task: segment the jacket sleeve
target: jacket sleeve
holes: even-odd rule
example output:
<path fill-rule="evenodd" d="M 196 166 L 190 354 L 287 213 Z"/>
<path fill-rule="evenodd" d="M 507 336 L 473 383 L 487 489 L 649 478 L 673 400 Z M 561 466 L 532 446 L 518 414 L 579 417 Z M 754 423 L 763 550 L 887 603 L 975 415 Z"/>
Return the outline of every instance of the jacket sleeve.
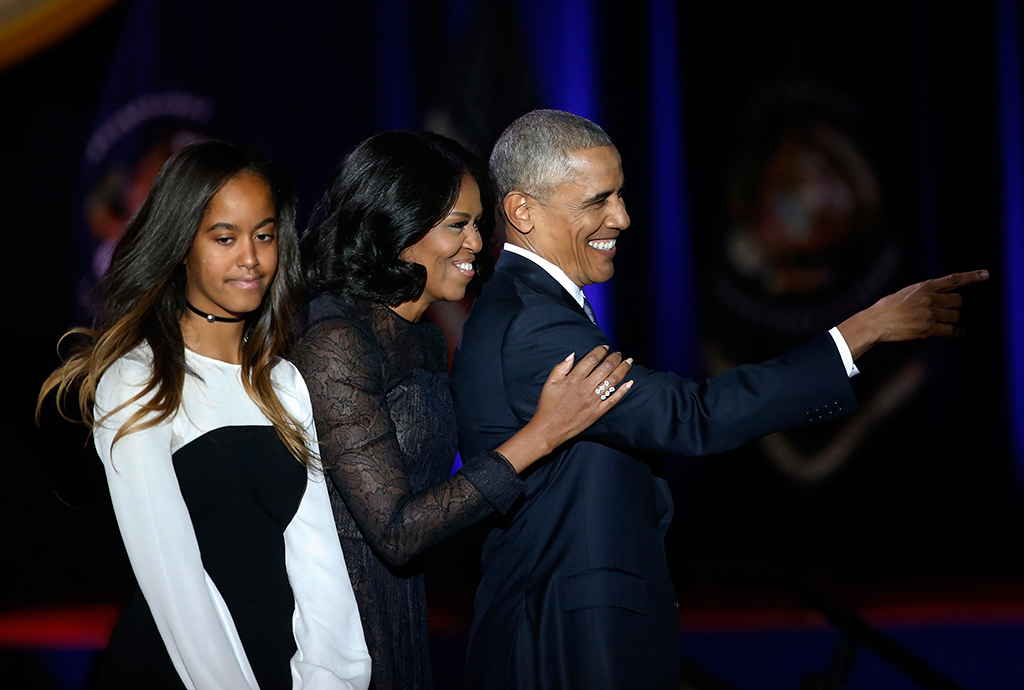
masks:
<path fill-rule="evenodd" d="M 336 531 L 324 477 L 320 471 L 310 471 L 308 475 L 306 490 L 295 515 L 284 532 L 286 566 L 295 601 L 293 624 L 297 650 L 292 660 L 293 688 L 352 690 L 367 688 L 370 680 L 370 662 L 355 598 Z M 293 413 L 302 424 L 308 439 L 316 447 L 316 434 L 307 390 L 298 372 L 292 369 L 294 384 Z"/>
<path fill-rule="evenodd" d="M 185 686 L 191 690 L 213 688 L 248 690 L 258 687 L 227 606 L 212 580 L 205 572 L 189 513 L 182 497 L 172 462 L 172 421 L 127 434 L 113 444 L 116 433 L 146 401 L 136 401 L 114 413 L 115 409 L 141 391 L 150 374 L 148 365 L 123 357 L 105 371 L 97 388 L 95 408 L 97 424 L 94 430 L 95 444 L 104 467 L 119 528 L 136 577 L 170 657 Z"/>
<path fill-rule="evenodd" d="M 787 428 L 809 424 L 853 411 L 857 405 L 840 355 L 829 334 L 824 334 L 764 364 L 739 366 L 710 379 L 700 382 L 634 365 L 626 377 L 636 382 L 621 402 L 582 434 L 581 438 L 624 447 L 695 456 L 718 453 L 764 435 Z M 568 352 L 585 353 L 608 340 L 586 317 L 551 301 L 522 310 L 506 329 L 502 345 L 502 363 L 505 389 L 514 413 L 524 424 L 533 414 L 548 371 Z"/>

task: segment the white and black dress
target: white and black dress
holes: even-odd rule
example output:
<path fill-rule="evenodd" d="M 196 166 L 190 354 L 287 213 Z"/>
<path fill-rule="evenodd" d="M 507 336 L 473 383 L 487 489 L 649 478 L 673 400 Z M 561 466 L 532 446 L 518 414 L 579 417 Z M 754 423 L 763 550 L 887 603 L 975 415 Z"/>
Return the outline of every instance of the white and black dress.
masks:
<path fill-rule="evenodd" d="M 192 373 L 185 376 L 181 408 L 163 423 L 125 435 L 113 443 L 116 433 L 153 394 L 114 413 L 109 413 L 143 389 L 151 374 L 151 350 L 142 345 L 115 362 L 103 375 L 97 388 L 95 442 L 104 466 L 117 520 L 139 587 L 111 639 L 101 672 L 100 688 L 226 688 L 274 690 L 288 688 L 367 688 L 370 665 L 353 593 L 341 551 L 322 474 L 309 472 L 290 455 L 271 424 L 243 389 L 240 367 L 186 351 L 186 362 Z M 279 359 L 271 372 L 276 392 L 287 410 L 302 423 L 308 438 L 316 439 L 308 393 L 296 369 Z"/>

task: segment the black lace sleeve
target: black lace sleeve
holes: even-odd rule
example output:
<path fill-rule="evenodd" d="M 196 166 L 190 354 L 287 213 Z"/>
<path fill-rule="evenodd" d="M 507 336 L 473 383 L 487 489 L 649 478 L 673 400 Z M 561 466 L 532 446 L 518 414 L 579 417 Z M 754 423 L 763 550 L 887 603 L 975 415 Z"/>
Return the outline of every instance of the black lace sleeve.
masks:
<path fill-rule="evenodd" d="M 404 565 L 425 548 L 490 514 L 494 509 L 505 510 L 519 494 L 521 483 L 513 468 L 497 453 L 485 453 L 465 465 L 462 471 L 422 491 L 413 494 L 403 470 L 404 460 L 390 413 L 384 382 L 384 356 L 371 334 L 355 323 L 331 320 L 314 326 L 304 337 L 292 359 L 305 377 L 311 397 L 323 464 L 367 541 L 383 560 L 393 565 Z"/>

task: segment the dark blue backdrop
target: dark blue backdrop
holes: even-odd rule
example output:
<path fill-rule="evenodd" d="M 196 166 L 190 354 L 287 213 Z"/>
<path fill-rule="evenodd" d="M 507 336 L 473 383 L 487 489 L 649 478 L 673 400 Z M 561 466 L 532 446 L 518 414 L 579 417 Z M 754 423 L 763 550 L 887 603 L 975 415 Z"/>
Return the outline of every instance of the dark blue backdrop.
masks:
<path fill-rule="evenodd" d="M 371 3 L 166 0 L 126 0 L 74 37 L 0 75 L 0 179 L 17 291 L 9 301 L 9 361 L 16 362 L 3 423 L 13 448 L 30 448 L 9 463 L 0 501 L 5 530 L 3 552 L 16 555 L 0 580 L 0 603 L 117 596 L 125 588 L 124 561 L 110 517 L 63 506 L 43 481 L 83 440 L 35 434 L 30 418 L 34 391 L 54 362 L 53 343 L 75 320 L 74 296 L 82 238 L 81 206 L 102 162 L 85 155 L 91 141 L 103 156 L 132 155 L 132 118 L 175 117 L 204 132 L 251 143 L 286 164 L 296 176 L 304 218 L 347 149 L 380 129 L 432 127 L 457 135 L 483 155 L 505 124 L 530 107 L 560 107 L 594 118 L 610 132 L 623 154 L 633 227 L 621 238 L 616 278 L 587 292 L 616 343 L 631 356 L 689 376 L 706 372 L 708 337 L 722 317 L 705 287 L 715 278 L 711 257 L 728 223 L 727 183 L 740 140 L 738 124 L 753 92 L 777 80 L 799 79 L 840 91 L 858 105 L 855 133 L 880 181 L 885 226 L 901 237 L 904 249 L 893 280 L 912 281 L 943 272 L 988 267 L 996 278 L 969 295 L 966 340 L 907 349 L 928 363 L 928 384 L 897 415 L 877 429 L 841 469 L 815 484 L 784 476 L 756 447 L 723 458 L 656 464 L 673 482 L 679 511 L 669 547 L 674 559 L 698 553 L 768 558 L 833 578 L 936 577 L 1020 573 L 1020 505 L 1013 460 L 1023 461 L 1024 393 L 1021 279 L 1024 269 L 1020 16 L 1011 0 L 974 6 L 913 0 L 814 3 L 801 0 L 615 3 L 604 0 L 523 0 Z M 887 371 L 883 352 L 873 372 Z"/>

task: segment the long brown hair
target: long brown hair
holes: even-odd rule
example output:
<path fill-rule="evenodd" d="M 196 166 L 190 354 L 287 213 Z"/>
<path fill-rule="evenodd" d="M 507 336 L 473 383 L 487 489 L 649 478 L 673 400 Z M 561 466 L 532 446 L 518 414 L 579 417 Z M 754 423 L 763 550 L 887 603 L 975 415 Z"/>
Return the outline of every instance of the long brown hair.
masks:
<path fill-rule="evenodd" d="M 151 189 L 115 247 L 110 266 L 102 281 L 103 307 L 96 329 L 74 328 L 64 335 L 87 335 L 87 344 L 74 353 L 42 383 L 35 415 L 38 423 L 44 399 L 55 390 L 58 410 L 68 419 L 68 397 L 77 389 L 77 406 L 82 419 L 91 430 L 99 422 L 92 413 L 99 379 L 115 361 L 145 341 L 152 351 L 152 374 L 144 389 L 111 413 L 154 393 L 117 433 L 114 442 L 129 433 L 157 425 L 173 414 L 180 406 L 185 375 L 194 375 L 187 367 L 180 321 L 186 310 L 185 296 L 186 280 L 184 261 L 190 250 L 204 214 L 216 193 L 230 180 L 241 174 L 253 174 L 268 185 L 278 217 L 278 269 L 260 308 L 247 315 L 241 357 L 244 390 L 271 422 L 287 449 L 308 468 L 317 466 L 299 422 L 284 408 L 273 387 L 270 375 L 275 356 L 285 351 L 293 339 L 291 317 L 304 293 L 295 226 L 295 194 L 286 171 L 253 151 L 215 140 L 189 145 L 166 161 Z"/>

